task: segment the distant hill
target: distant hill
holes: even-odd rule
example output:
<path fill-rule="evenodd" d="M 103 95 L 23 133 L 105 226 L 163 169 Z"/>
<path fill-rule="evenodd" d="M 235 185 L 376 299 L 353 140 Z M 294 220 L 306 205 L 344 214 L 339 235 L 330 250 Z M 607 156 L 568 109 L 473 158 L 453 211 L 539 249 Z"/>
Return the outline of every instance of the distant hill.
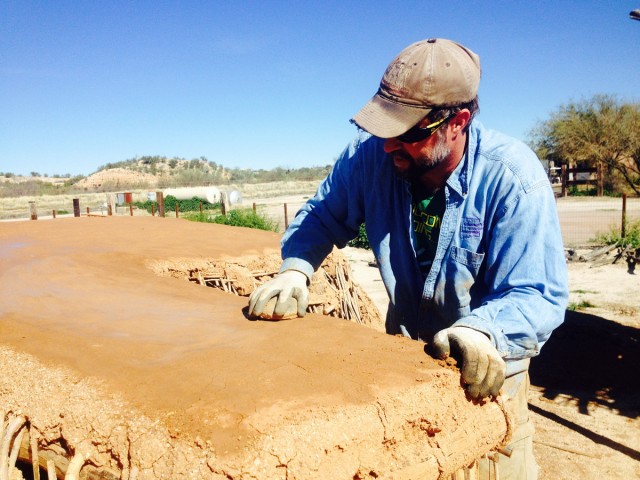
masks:
<path fill-rule="evenodd" d="M 175 187 L 261 183 L 277 182 L 318 181 L 324 178 L 331 170 L 331 165 L 290 169 L 280 167 L 269 170 L 258 170 L 234 168 L 230 169 L 201 157 L 196 159 L 172 158 L 160 156 L 146 156 L 100 166 L 97 171 L 86 177 L 80 176 L 72 177 L 68 175 L 41 176 L 34 171 L 30 177 L 16 176 L 8 173 L 0 174 L 0 197 L 60 193 L 66 193 L 74 191 L 94 192 L 128 189 L 149 189 Z"/>

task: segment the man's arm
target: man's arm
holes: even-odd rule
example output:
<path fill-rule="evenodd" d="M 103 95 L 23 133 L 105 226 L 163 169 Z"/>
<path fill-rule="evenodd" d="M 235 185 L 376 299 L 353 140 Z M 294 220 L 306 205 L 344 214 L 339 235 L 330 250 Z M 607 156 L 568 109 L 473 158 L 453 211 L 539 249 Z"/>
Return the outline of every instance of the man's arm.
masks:
<path fill-rule="evenodd" d="M 308 291 L 307 286 L 313 274 L 335 245 L 342 247 L 357 234 L 363 215 L 357 198 L 360 187 L 359 178 L 355 165 L 358 161 L 360 141 L 356 141 L 344 151 L 325 180 L 321 183 L 315 196 L 302 206 L 281 240 L 283 262 L 278 276 L 260 287 L 251 295 L 249 305 L 249 315 L 256 316 L 263 314 L 271 298 L 278 297 L 273 310 L 276 316 L 293 309 L 291 302 L 296 299 L 298 316 L 303 316 L 307 303 Z"/>

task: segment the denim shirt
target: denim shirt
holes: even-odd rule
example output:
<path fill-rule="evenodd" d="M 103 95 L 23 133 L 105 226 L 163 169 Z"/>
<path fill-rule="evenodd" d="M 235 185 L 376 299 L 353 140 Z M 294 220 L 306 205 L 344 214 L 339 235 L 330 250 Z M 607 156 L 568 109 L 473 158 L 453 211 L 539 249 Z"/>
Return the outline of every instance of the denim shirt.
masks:
<path fill-rule="evenodd" d="M 567 271 L 554 196 L 548 179 L 536 155 L 521 142 L 484 127 L 475 119 L 470 126 L 465 155 L 444 185 L 446 203 L 437 250 L 430 272 L 425 280 L 419 268 L 412 241 L 412 218 L 410 185 L 395 173 L 391 156 L 383 151 L 384 140 L 362 132 L 337 160 L 332 171 L 320 185 L 316 195 L 302 207 L 282 238 L 282 270 L 298 269 L 310 278 L 334 245 L 341 248 L 356 235 L 363 220 L 390 302 L 386 325 L 387 332 L 430 342 L 435 332 L 451 326 L 466 326 L 487 334 L 503 358 L 516 362 L 535 356 L 555 328 L 562 323 L 568 298 Z M 515 373 L 519 367 L 507 363 L 507 374 Z"/>

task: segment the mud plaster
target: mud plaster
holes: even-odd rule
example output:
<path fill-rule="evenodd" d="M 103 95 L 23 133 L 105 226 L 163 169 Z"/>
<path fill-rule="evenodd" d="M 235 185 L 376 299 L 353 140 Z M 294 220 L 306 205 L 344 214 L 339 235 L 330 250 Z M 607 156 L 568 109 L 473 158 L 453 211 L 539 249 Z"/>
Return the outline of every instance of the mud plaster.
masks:
<path fill-rule="evenodd" d="M 231 478 L 236 479 L 375 478 L 436 478 L 470 463 L 502 442 L 508 429 L 500 406 L 495 402 L 478 405 L 466 400 L 457 371 L 445 368 L 424 354 L 423 345 L 332 317 L 310 314 L 303 319 L 280 322 L 249 321 L 245 316 L 246 299 L 182 280 L 153 274 L 150 266 L 174 259 L 191 259 L 195 263 L 277 253 L 279 235 L 247 229 L 191 223 L 183 220 L 136 217 L 112 217 L 0 224 L 0 275 L 0 412 L 26 416 L 42 449 L 68 459 L 79 450 L 90 458 L 80 477 L 93 468 L 128 478 Z"/>

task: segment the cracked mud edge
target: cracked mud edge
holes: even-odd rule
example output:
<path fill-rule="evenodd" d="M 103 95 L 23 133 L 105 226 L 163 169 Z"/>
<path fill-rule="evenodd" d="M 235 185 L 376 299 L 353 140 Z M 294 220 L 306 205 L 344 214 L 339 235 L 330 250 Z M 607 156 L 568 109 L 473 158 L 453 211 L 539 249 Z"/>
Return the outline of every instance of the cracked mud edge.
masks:
<path fill-rule="evenodd" d="M 318 411 L 289 408 L 285 405 L 276 405 L 244 420 L 257 432 L 265 432 L 250 440 L 240 452 L 223 456 L 206 449 L 201 441 L 177 437 L 171 434 L 161 420 L 148 418 L 93 379 L 78 380 L 72 372 L 43 365 L 32 356 L 0 346 L 0 413 L 2 417 L 2 454 L 8 459 L 17 458 L 32 464 L 35 457 L 43 469 L 55 466 L 57 479 L 143 480 L 159 478 L 206 479 L 282 479 L 325 478 L 344 479 L 406 476 L 407 471 L 419 471 L 424 478 L 442 478 L 503 444 L 508 432 L 504 408 L 494 401 L 479 405 L 468 401 L 462 392 L 451 394 L 459 380 L 456 371 L 437 371 L 428 381 L 404 390 L 378 393 L 374 404 L 339 406 Z"/>

